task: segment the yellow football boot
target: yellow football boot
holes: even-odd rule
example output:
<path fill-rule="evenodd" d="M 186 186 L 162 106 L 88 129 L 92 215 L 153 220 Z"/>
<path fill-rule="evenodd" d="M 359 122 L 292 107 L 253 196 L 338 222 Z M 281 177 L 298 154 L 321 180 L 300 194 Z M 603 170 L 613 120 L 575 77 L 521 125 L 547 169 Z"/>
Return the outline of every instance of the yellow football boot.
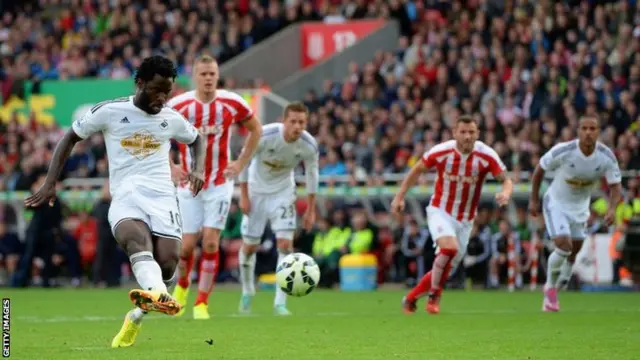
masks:
<path fill-rule="evenodd" d="M 181 287 L 180 285 L 176 284 L 172 296 L 181 306 L 182 307 L 180 311 L 175 315 L 177 316 L 181 316 L 183 315 L 185 311 L 185 307 L 188 297 L 189 291 L 189 287 L 185 288 Z"/>
<path fill-rule="evenodd" d="M 208 310 L 208 305 L 204 303 L 200 303 L 200 304 L 194 306 L 193 311 L 193 315 L 194 319 L 199 320 L 205 320 L 210 319 L 210 316 Z"/>
<path fill-rule="evenodd" d="M 133 309 L 126 314 L 124 322 L 120 330 L 117 335 L 113 339 L 111 344 L 111 348 L 128 347 L 133 345 L 142 325 L 135 324 L 130 318 L 130 315 Z"/>

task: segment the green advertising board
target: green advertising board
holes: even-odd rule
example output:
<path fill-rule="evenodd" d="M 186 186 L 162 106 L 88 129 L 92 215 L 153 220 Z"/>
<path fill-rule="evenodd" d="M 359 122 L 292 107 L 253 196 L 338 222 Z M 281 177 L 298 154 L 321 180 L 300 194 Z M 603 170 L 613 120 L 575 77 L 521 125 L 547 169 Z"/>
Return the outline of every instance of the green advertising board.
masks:
<path fill-rule="evenodd" d="M 95 104 L 105 100 L 131 95 L 135 92 L 133 79 L 116 80 L 106 79 L 76 79 L 78 80 L 55 81 L 46 81 L 42 83 L 40 94 L 33 94 L 30 82 L 25 87 L 24 100 L 14 95 L 0 106 L 0 119 L 5 121 L 9 120 L 15 111 L 18 115 L 18 120 L 22 123 L 28 121 L 30 113 L 34 113 L 38 123 L 51 124 L 55 122 L 62 127 L 69 127 L 74 120 L 80 117 Z M 183 76 L 176 79 L 177 89 L 188 90 L 191 86 L 191 78 Z M 239 93 L 250 104 L 254 95 L 250 92 Z"/>
<path fill-rule="evenodd" d="M 18 121 L 23 122 L 28 121 L 30 113 L 34 113 L 38 122 L 48 124 L 55 122 L 64 127 L 68 127 L 77 118 L 97 103 L 109 99 L 131 95 L 135 92 L 133 79 L 116 80 L 106 79 L 76 79 L 78 80 L 54 81 L 44 81 L 41 85 L 41 90 L 39 94 L 33 94 L 31 84 L 26 85 L 24 100 L 14 96 L 8 99 L 0 108 L 0 119 L 8 120 L 14 112 L 18 112 Z M 181 88 L 188 88 L 191 80 L 187 77 L 180 77 L 176 82 Z"/>

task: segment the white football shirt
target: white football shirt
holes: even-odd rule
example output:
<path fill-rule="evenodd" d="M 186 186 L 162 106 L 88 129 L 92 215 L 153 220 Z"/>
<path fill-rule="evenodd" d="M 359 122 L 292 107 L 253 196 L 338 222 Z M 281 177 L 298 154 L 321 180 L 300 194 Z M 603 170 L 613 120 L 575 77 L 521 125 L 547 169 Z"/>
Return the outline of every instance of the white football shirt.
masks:
<path fill-rule="evenodd" d="M 108 157 L 110 188 L 111 196 L 116 198 L 119 192 L 126 193 L 126 189 L 149 193 L 174 193 L 176 189 L 171 177 L 169 154 L 171 146 L 170 142 L 172 138 L 179 142 L 191 144 L 197 139 L 198 131 L 180 113 L 166 106 L 157 114 L 148 114 L 133 104 L 133 97 L 103 101 L 96 105 L 83 116 L 72 124 L 73 130 L 82 140 L 97 132 L 103 132 Z"/>
<path fill-rule="evenodd" d="M 318 172 L 318 148 L 315 139 L 305 130 L 299 139 L 291 143 L 286 142 L 284 138 L 284 125 L 280 123 L 272 123 L 263 127 L 263 133 L 256 151 L 251 162 L 240 175 L 239 182 L 248 182 L 250 192 L 254 194 L 268 194 L 293 192 L 295 190 L 294 169 L 303 161 L 305 171 L 307 192 L 311 194 L 317 192 L 319 179 Z"/>
<path fill-rule="evenodd" d="M 550 197 L 554 205 L 578 222 L 585 222 L 589 216 L 589 208 L 592 191 L 599 183 L 600 179 L 604 176 L 609 185 L 621 183 L 621 175 L 615 154 L 605 145 L 598 141 L 595 151 L 586 157 L 579 147 L 579 139 L 568 142 L 560 143 L 548 151 L 540 160 L 540 165 L 546 172 L 554 172 L 553 180 L 545 195 Z"/>

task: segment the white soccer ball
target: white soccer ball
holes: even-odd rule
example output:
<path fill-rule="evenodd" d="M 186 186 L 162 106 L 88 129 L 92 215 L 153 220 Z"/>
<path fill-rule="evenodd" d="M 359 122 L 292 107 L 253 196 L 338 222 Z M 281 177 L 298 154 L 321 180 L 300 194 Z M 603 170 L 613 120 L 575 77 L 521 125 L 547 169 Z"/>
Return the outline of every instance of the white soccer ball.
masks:
<path fill-rule="evenodd" d="M 320 278 L 320 269 L 312 257 L 302 253 L 294 253 L 286 256 L 279 265 L 276 270 L 276 285 L 285 293 L 289 295 L 298 297 L 305 296 L 312 292 L 314 288 L 318 285 Z"/>

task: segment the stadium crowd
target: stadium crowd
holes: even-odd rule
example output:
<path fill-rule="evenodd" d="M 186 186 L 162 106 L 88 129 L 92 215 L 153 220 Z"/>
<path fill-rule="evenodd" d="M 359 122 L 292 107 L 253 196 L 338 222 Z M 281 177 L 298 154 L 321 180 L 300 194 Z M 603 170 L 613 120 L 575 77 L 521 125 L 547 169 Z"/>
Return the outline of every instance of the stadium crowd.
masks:
<path fill-rule="evenodd" d="M 223 62 L 293 22 L 308 20 L 340 21 L 369 17 L 389 17 L 399 20 L 402 31 L 396 52 L 381 52 L 365 66 L 349 65 L 350 76 L 338 82 L 327 81 L 321 93 L 308 92 L 303 99 L 312 110 L 309 128 L 321 147 L 321 175 L 350 175 L 352 184 L 384 185 L 383 174 L 406 172 L 434 144 L 451 138 L 451 123 L 462 113 L 473 114 L 481 126 L 481 140 L 494 147 L 514 174 L 532 170 L 541 155 L 557 142 L 574 138 L 580 114 L 597 114 L 602 122 L 602 141 L 615 150 L 622 170 L 640 169 L 640 13 L 640 2 L 628 1 L 400 1 L 202 1 L 67 1 L 49 0 L 36 3 L 26 2 L 17 13 L 3 8 L 0 37 L 2 100 L 12 95 L 22 96 L 25 80 L 32 80 L 35 93 L 41 81 L 88 77 L 129 78 L 142 58 L 160 50 L 177 63 L 181 74 L 189 74 L 194 56 L 204 50 Z M 41 174 L 62 131 L 36 123 L 20 124 L 14 119 L 2 119 L 0 133 L 0 190 L 31 190 Z M 342 250 L 348 236 L 337 236 L 339 246 L 324 248 L 314 243 L 335 228 L 373 231 L 369 251 L 382 251 L 390 269 L 398 268 L 398 256 L 416 257 L 403 236 L 353 215 L 353 225 L 344 220 L 320 219 L 318 236 L 306 233 L 308 251 L 327 258 L 323 263 L 331 269 L 336 266 L 331 254 Z M 64 177 L 104 177 L 108 173 L 103 142 L 98 135 L 85 143 L 79 143 L 65 169 Z M 64 221 L 70 230 L 85 222 L 86 210 L 79 217 Z M 500 233 L 499 212 L 486 215 L 492 219 L 491 234 Z M 11 230 L 14 219 L 4 209 L 3 220 Z M 391 272 L 404 273 L 414 267 Z"/>

